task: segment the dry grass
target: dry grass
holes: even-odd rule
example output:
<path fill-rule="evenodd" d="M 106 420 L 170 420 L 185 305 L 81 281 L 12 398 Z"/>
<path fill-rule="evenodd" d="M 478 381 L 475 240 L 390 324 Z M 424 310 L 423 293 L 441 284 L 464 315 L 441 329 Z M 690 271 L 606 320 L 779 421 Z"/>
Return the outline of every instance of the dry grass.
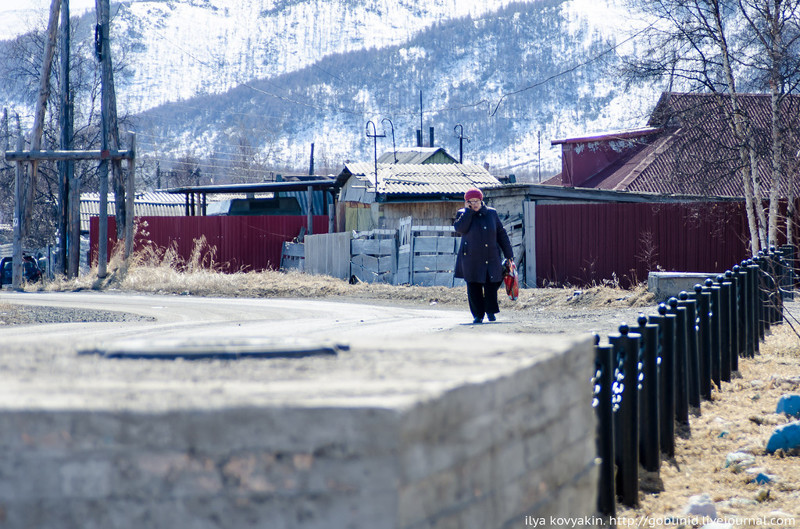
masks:
<path fill-rule="evenodd" d="M 152 293 L 225 297 L 274 297 L 313 298 L 328 297 L 400 301 L 419 303 L 463 306 L 467 303 L 466 288 L 403 286 L 372 283 L 351 284 L 343 280 L 326 276 L 314 276 L 293 271 L 285 272 L 273 271 L 221 273 L 213 260 L 213 252 L 203 251 L 204 240 L 196 243 L 192 258 L 184 263 L 174 251 L 156 252 L 149 250 L 138 252 L 127 266 L 118 255 L 112 256 L 108 266 L 109 274 L 103 279 L 98 279 L 96 267 L 90 273 L 73 280 L 58 279 L 40 284 L 26 285 L 26 290 L 64 291 L 114 289 Z M 651 305 L 653 297 L 643 284 L 631 290 L 603 286 L 579 290 L 565 288 L 523 289 L 518 300 L 512 303 L 503 296 L 503 310 L 524 310 L 532 308 L 582 306 L 633 307 Z"/>
<path fill-rule="evenodd" d="M 671 516 L 681 518 L 691 496 L 703 493 L 709 494 L 716 505 L 718 515 L 729 521 L 736 519 L 735 525 L 765 526 L 777 511 L 792 515 L 792 523 L 768 523 L 766 527 L 800 527 L 800 457 L 796 454 L 766 454 L 765 449 L 769 437 L 777 426 L 792 421 L 784 415 L 775 414 L 776 405 L 782 394 L 800 392 L 800 340 L 788 325 L 772 326 L 772 333 L 761 346 L 759 355 L 752 359 L 741 359 L 739 365 L 740 375 L 729 383 L 723 382 L 721 390 L 712 392 L 712 400 L 702 402 L 700 415 L 691 416 L 691 437 L 676 439 L 676 457 L 662 462 L 661 475 L 665 490 L 656 494 L 640 493 L 640 509 L 622 509 L 621 516 L 630 518 L 644 516 L 655 519 Z M 753 482 L 754 474 L 724 466 L 727 454 L 737 451 L 747 452 L 755 457 L 753 468 L 775 477 L 775 481 L 766 485 Z"/>

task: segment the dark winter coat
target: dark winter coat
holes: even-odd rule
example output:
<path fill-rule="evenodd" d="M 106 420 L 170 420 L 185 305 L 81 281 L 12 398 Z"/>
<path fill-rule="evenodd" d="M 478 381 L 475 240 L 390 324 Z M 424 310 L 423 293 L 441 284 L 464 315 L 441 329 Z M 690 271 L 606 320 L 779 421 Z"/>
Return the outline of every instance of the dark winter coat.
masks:
<path fill-rule="evenodd" d="M 456 232 L 461 235 L 461 242 L 456 261 L 454 277 L 466 279 L 464 281 L 481 283 L 502 281 L 502 261 L 501 252 L 507 258 L 513 258 L 513 252 L 507 233 L 503 227 L 496 210 L 484 205 L 477 213 L 467 207 L 459 210 L 453 225 Z"/>

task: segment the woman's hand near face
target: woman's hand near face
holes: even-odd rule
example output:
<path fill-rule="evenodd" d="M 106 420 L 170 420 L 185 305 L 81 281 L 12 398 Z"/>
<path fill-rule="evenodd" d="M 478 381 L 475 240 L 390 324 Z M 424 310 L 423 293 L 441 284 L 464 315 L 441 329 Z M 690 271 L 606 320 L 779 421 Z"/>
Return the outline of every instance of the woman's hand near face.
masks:
<path fill-rule="evenodd" d="M 465 206 L 470 209 L 471 209 L 476 212 L 480 210 L 482 206 L 482 200 L 472 199 L 465 202 Z"/>

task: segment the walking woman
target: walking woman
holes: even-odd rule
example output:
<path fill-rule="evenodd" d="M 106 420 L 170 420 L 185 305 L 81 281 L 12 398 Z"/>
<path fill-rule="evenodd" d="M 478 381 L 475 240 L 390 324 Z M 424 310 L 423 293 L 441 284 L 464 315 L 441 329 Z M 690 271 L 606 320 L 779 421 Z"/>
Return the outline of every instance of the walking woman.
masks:
<path fill-rule="evenodd" d="M 456 232 L 461 235 L 461 242 L 456 261 L 454 277 L 464 279 L 467 284 L 467 291 L 470 310 L 474 318 L 473 323 L 482 323 L 485 315 L 491 321 L 495 321 L 495 314 L 499 312 L 497 294 L 502 281 L 503 270 L 501 252 L 508 259 L 513 259 L 513 251 L 507 234 L 500 221 L 497 211 L 483 204 L 483 194 L 478 188 L 472 188 L 465 193 L 465 207 L 459 210 L 453 225 Z"/>

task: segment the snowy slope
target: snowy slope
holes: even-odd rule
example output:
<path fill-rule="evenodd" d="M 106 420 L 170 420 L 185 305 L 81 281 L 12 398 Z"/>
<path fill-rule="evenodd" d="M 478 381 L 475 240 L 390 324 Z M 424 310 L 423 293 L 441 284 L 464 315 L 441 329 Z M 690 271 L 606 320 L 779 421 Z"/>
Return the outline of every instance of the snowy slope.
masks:
<path fill-rule="evenodd" d="M 140 0 L 121 7 L 115 20 L 112 37 L 133 40 L 139 44 L 126 55 L 134 75 L 119 101 L 131 112 L 137 112 L 165 102 L 184 99 L 200 94 L 223 92 L 251 79 L 272 77 L 301 69 L 329 55 L 399 44 L 439 22 L 468 15 L 476 17 L 509 4 L 513 0 L 432 0 L 421 2 L 410 0 L 196 0 L 170 1 Z"/>
<path fill-rule="evenodd" d="M 480 16 L 442 22 L 395 46 L 322 58 L 310 68 L 248 84 L 227 93 L 165 106 L 143 116 L 139 129 L 153 149 L 192 153 L 199 158 L 214 158 L 210 172 L 234 156 L 242 139 L 255 146 L 262 160 L 274 167 L 304 167 L 311 142 L 315 144 L 317 156 L 327 158 L 329 166 L 347 159 L 370 159 L 373 146 L 364 133 L 365 122 L 371 120 L 389 136 L 377 147 L 381 151 L 391 148 L 391 132 L 382 118 L 392 119 L 397 145 L 413 145 L 419 124 L 419 90 L 424 91 L 424 130 L 435 126 L 437 143 L 457 155 L 458 144 L 452 129 L 461 123 L 470 139 L 466 146 L 468 159 L 476 164 L 486 162 L 499 173 L 529 173 L 538 170 L 540 155 L 543 172 L 552 172 L 560 169 L 560 150 L 548 147 L 551 139 L 593 131 L 641 126 L 658 96 L 652 90 L 624 86 L 618 76 L 609 76 L 604 64 L 590 62 L 618 41 L 609 21 L 627 21 L 616 2 L 594 1 L 592 11 L 585 0 L 551 1 L 518 4 Z M 166 164 L 170 156 L 159 155 Z"/>
<path fill-rule="evenodd" d="M 658 94 L 650 88 L 626 87 L 593 59 L 618 45 L 612 56 L 629 51 L 625 38 L 642 25 L 623 8 L 623 0 L 263 0 L 134 0 L 112 6 L 112 37 L 116 63 L 124 67 L 117 78 L 117 97 L 120 115 L 146 113 L 133 120 L 140 135 L 140 150 L 166 168 L 184 153 L 208 160 L 206 174 L 224 170 L 236 146 L 246 141 L 263 164 L 279 167 L 306 167 L 307 150 L 312 141 L 330 166 L 370 156 L 372 146 L 364 136 L 364 123 L 388 117 L 394 122 L 398 145 L 410 145 L 419 126 L 419 90 L 424 91 L 424 128 L 436 126 L 438 143 L 457 155 L 452 127 L 462 123 L 471 139 L 467 146 L 473 163 L 487 162 L 501 172 L 531 171 L 539 162 L 540 144 L 543 170 L 551 172 L 560 168 L 559 151 L 548 146 L 551 139 L 585 132 L 641 125 Z M 79 22 L 85 50 L 90 48 L 95 13 L 90 9 Z M 39 4 L 40 27 L 46 23 L 46 0 L 29 0 Z M 0 93 L 0 105 L 9 101 L 9 94 Z M 33 9 L 21 12 L 30 18 Z"/>

